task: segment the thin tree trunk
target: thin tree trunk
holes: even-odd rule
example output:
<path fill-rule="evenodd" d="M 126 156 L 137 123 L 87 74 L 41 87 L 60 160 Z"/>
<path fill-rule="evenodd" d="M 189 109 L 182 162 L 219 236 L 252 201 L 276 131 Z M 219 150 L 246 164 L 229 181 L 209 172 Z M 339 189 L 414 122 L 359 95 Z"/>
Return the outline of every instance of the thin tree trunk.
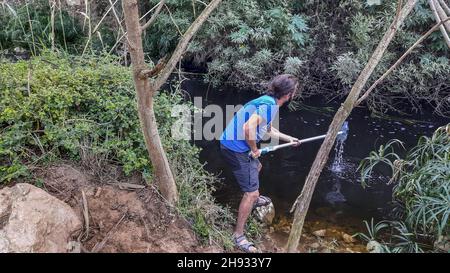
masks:
<path fill-rule="evenodd" d="M 161 143 L 153 108 L 153 98 L 159 89 L 165 82 L 181 58 L 189 42 L 214 9 L 220 4 L 221 0 L 212 0 L 190 26 L 179 42 L 167 64 L 163 67 L 157 78 L 151 81 L 147 75 L 151 74 L 147 68 L 144 59 L 144 55 L 142 43 L 142 35 L 143 29 L 149 27 L 155 20 L 165 2 L 164 0 L 160 2 L 158 9 L 149 21 L 141 27 L 139 23 L 139 14 L 137 0 L 123 0 L 122 2 L 126 25 L 135 86 L 137 93 L 139 115 L 147 149 L 154 169 L 157 182 L 160 191 L 170 204 L 176 203 L 178 199 L 178 195 L 175 181 L 168 162 L 167 157 Z"/>
<path fill-rule="evenodd" d="M 51 31 L 50 37 L 51 41 L 51 50 L 54 51 L 55 49 L 55 17 L 56 1 L 54 0 L 52 0 L 48 3 L 50 3 L 51 17 L 50 15 Z"/>
<path fill-rule="evenodd" d="M 428 0 L 431 9 L 435 17 L 437 23 L 439 23 L 444 20 L 445 20 L 447 16 L 437 1 L 432 0 Z M 441 32 L 448 47 L 450 48 L 450 38 L 448 34 L 447 35 L 446 27 L 448 27 L 448 31 L 450 32 L 450 23 L 447 23 L 440 26 L 440 28 Z M 439 8 L 436 7 L 438 6 Z"/>
<path fill-rule="evenodd" d="M 437 0 L 434 0 L 435 4 L 436 10 L 439 15 L 441 21 L 445 21 L 450 15 L 450 14 L 448 15 L 447 16 L 446 12 L 441 5 Z M 444 23 L 445 29 L 446 27 L 447 32 L 450 32 L 450 22 L 445 22 L 447 23 Z"/>
<path fill-rule="evenodd" d="M 296 252 L 301 235 L 304 222 L 313 193 L 319 177 L 329 157 L 329 153 L 333 146 L 337 135 L 344 122 L 351 112 L 364 86 L 382 57 L 389 44 L 400 26 L 416 4 L 417 0 L 408 0 L 407 2 L 384 35 L 382 39 L 352 88 L 347 98 L 338 110 L 334 117 L 332 122 L 329 127 L 326 137 L 320 148 L 306 180 L 302 191 L 295 202 L 292 209 L 295 209 L 293 222 L 286 248 L 287 252 Z"/>
<path fill-rule="evenodd" d="M 163 0 L 158 3 L 158 7 L 157 8 L 149 20 L 143 25 L 141 29 L 143 31 L 152 25 L 158 16 L 162 9 L 162 8 L 165 4 L 166 0 Z"/>
<path fill-rule="evenodd" d="M 445 0 L 439 0 L 439 2 L 442 7 L 449 16 L 450 16 L 450 9 L 444 1 Z"/>
<path fill-rule="evenodd" d="M 184 34 L 177 45 L 177 46 L 167 64 L 161 72 L 157 79 L 153 83 L 157 90 L 163 85 L 170 75 L 178 62 L 182 57 L 190 41 L 195 34 L 203 24 L 209 16 L 212 11 L 220 4 L 222 0 L 212 0 L 190 26 Z"/>
<path fill-rule="evenodd" d="M 397 68 L 400 63 L 421 43 L 427 38 L 435 31 L 445 22 L 450 20 L 448 17 L 445 21 L 441 21 L 441 22 L 435 25 L 426 33 L 417 40 L 399 59 L 376 81 L 370 87 L 356 102 L 354 107 L 356 107 L 360 105 L 370 94 L 393 70 Z"/>
<path fill-rule="evenodd" d="M 154 170 L 156 182 L 160 191 L 170 204 L 175 204 L 178 200 L 177 189 L 173 175 L 160 139 L 154 111 L 153 95 L 156 91 L 150 83 L 149 78 L 140 78 L 138 73 L 147 68 L 144 59 L 144 55 L 141 36 L 142 34 L 141 27 L 139 23 L 139 16 L 137 0 L 124 0 L 122 2 L 126 25 L 133 72 L 133 76 L 135 87 L 137 94 L 138 112 L 147 150 Z"/>

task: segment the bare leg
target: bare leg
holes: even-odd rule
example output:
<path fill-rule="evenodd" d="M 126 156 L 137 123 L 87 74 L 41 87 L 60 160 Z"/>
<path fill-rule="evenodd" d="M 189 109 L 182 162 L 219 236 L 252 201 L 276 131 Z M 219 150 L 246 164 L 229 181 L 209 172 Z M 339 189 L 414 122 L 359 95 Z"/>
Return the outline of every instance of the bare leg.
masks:
<path fill-rule="evenodd" d="M 245 192 L 243 197 L 240 203 L 239 208 L 237 223 L 235 229 L 235 235 L 238 236 L 244 234 L 244 227 L 247 220 L 253 208 L 253 206 L 257 199 L 259 195 L 259 191 L 257 190 L 253 192 Z"/>

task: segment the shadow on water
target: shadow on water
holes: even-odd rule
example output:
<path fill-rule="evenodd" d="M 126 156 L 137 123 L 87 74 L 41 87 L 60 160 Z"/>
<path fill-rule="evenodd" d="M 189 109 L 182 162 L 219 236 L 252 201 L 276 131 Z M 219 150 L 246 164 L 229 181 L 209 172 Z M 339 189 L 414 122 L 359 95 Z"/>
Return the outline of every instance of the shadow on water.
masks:
<path fill-rule="evenodd" d="M 372 118 L 366 109 L 359 108 L 354 110 L 348 120 L 349 124 L 348 136 L 345 142 L 337 145 L 330 155 L 328 162 L 321 175 L 315 191 L 306 221 L 320 220 L 344 227 L 349 227 L 349 231 L 365 231 L 363 221 L 371 218 L 382 219 L 387 217 L 392 209 L 392 186 L 386 185 L 388 171 L 381 169 L 372 178 L 372 185 L 368 188 L 361 188 L 359 175 L 357 168 L 361 160 L 378 147 L 394 137 L 402 141 L 407 149 L 415 145 L 420 135 L 431 135 L 434 130 L 448 121 L 440 120 L 430 117 L 414 117 L 425 122 L 407 125 L 397 121 Z M 322 140 L 301 145 L 297 148 L 287 148 L 262 156 L 260 160 L 263 166 L 260 176 L 260 192 L 273 200 L 279 222 L 286 221 L 291 217 L 289 210 L 295 199 L 300 193 L 308 173 L 322 142 Z M 203 148 L 200 156 L 208 171 L 218 174 L 224 179 L 216 194 L 217 201 L 237 209 L 241 196 L 239 189 L 221 157 L 218 140 L 210 141 L 201 140 L 194 143 Z M 285 106 L 280 109 L 280 131 L 299 138 L 305 138 L 325 134 L 334 114 L 328 114 L 307 110 L 289 111 Z M 202 97 L 204 107 L 209 104 L 216 104 L 225 109 L 225 105 L 243 104 L 259 95 L 252 92 L 237 92 L 233 87 L 207 91 L 208 86 L 199 81 L 191 80 L 185 82 L 183 88 L 193 97 Z M 304 102 L 308 105 L 320 107 L 329 106 L 337 109 L 338 105 L 323 105 L 318 98 Z"/>

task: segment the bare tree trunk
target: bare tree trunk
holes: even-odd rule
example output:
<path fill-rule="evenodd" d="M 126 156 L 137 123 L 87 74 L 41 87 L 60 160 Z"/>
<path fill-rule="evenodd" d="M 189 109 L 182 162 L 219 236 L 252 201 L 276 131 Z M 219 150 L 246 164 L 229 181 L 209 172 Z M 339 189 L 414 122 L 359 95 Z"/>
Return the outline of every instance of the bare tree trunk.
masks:
<path fill-rule="evenodd" d="M 389 44 L 393 38 L 396 32 L 415 5 L 418 0 L 408 0 L 400 12 L 395 18 L 389 29 L 388 29 L 352 88 L 347 98 L 338 110 L 334 117 L 332 122 L 329 127 L 326 137 L 320 148 L 306 180 L 302 191 L 291 209 L 295 209 L 293 222 L 286 248 L 287 252 L 296 252 L 301 235 L 304 222 L 313 193 L 319 177 L 329 157 L 329 153 L 333 146 L 337 135 L 344 122 L 351 112 L 364 86 L 382 57 Z"/>
<path fill-rule="evenodd" d="M 435 17 L 437 23 L 439 23 L 443 21 L 447 18 L 447 16 L 445 12 L 437 1 L 433 0 L 428 0 L 431 9 Z M 450 33 L 450 23 L 445 23 L 440 26 L 440 28 L 441 32 L 448 47 L 450 48 L 450 38 L 447 32 L 448 30 Z"/>
<path fill-rule="evenodd" d="M 445 21 L 450 15 L 450 14 L 448 15 L 447 16 L 446 12 L 441 5 L 437 0 L 434 1 L 436 9 L 436 10 L 439 15 L 441 21 Z M 450 22 L 445 22 L 447 23 L 444 23 L 445 29 L 446 27 L 447 32 L 450 32 Z"/>
<path fill-rule="evenodd" d="M 55 49 L 55 16 L 56 2 L 55 0 L 51 0 L 49 1 L 51 13 L 50 17 L 51 29 L 50 37 L 51 41 L 51 50 L 54 51 Z"/>
<path fill-rule="evenodd" d="M 153 107 L 154 103 L 153 98 L 172 72 L 175 66 L 180 60 L 190 40 L 206 20 L 211 12 L 218 6 L 221 0 L 212 0 L 192 24 L 180 40 L 174 52 L 166 65 L 149 71 L 145 62 L 142 41 L 142 35 L 143 29 L 148 28 L 155 20 L 165 2 L 164 0 L 160 2 L 157 10 L 148 22 L 142 27 L 139 22 L 139 13 L 137 0 L 124 0 L 122 1 L 130 53 L 133 70 L 133 78 L 137 94 L 138 108 L 138 112 L 147 150 L 155 173 L 157 183 L 160 191 L 170 204 L 175 204 L 178 200 L 178 194 L 173 174 L 161 143 Z M 147 75 L 154 75 L 160 73 L 155 80 L 150 81 Z"/>
<path fill-rule="evenodd" d="M 445 0 L 439 0 L 439 2 L 441 6 L 450 17 L 450 9 L 444 1 Z"/>
<path fill-rule="evenodd" d="M 177 46 L 167 64 L 161 72 L 157 79 L 153 82 L 155 89 L 159 89 L 164 83 L 166 81 L 178 62 L 182 57 L 191 39 L 206 20 L 209 16 L 212 11 L 220 4 L 222 0 L 212 0 L 190 26 L 184 34 L 182 38 L 177 45 Z"/>
<path fill-rule="evenodd" d="M 135 87 L 137 94 L 138 112 L 146 145 L 152 165 L 154 169 L 156 181 L 160 191 L 169 203 L 173 204 L 177 202 L 178 198 L 177 190 L 174 178 L 164 150 L 162 145 L 157 126 L 154 111 L 153 95 L 155 91 L 148 78 L 140 78 L 138 73 L 147 68 L 144 59 L 144 55 L 141 36 L 142 34 L 141 27 L 139 23 L 139 16 L 137 0 L 126 0 L 122 1 L 126 27 L 133 70 L 133 76 Z"/>

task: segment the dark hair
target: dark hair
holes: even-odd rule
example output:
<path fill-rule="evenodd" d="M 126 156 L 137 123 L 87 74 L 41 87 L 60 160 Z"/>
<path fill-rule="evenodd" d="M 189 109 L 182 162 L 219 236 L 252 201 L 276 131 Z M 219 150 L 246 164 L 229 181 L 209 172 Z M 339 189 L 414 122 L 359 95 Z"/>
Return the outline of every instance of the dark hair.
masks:
<path fill-rule="evenodd" d="M 299 81 L 298 78 L 290 74 L 282 74 L 275 77 L 268 83 L 267 88 L 267 94 L 276 98 L 277 99 L 279 99 L 284 96 L 291 93 L 295 93 L 297 90 Z"/>

